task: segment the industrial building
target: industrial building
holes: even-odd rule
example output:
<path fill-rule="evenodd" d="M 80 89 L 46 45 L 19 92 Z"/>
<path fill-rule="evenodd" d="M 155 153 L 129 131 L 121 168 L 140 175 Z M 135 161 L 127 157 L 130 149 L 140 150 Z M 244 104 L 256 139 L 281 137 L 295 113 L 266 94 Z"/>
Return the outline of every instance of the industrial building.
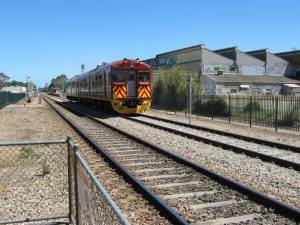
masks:
<path fill-rule="evenodd" d="M 144 60 L 144 62 L 150 64 L 154 70 L 161 68 L 168 68 L 175 64 L 180 65 L 185 71 L 198 72 L 201 76 L 201 81 L 204 92 L 203 94 L 212 95 L 232 94 L 247 95 L 300 95 L 298 87 L 300 84 L 300 80 L 297 80 L 298 76 L 300 78 L 300 51 L 285 52 L 274 54 L 267 49 L 258 50 L 246 52 L 241 51 L 238 46 L 215 50 L 209 50 L 202 44 L 193 46 L 163 53 L 157 54 L 155 58 Z"/>
<path fill-rule="evenodd" d="M 297 79 L 300 79 L 300 50 L 296 50 L 294 51 L 290 51 L 278 53 L 274 54 L 279 57 L 282 58 L 289 62 L 293 67 L 293 73 Z"/>

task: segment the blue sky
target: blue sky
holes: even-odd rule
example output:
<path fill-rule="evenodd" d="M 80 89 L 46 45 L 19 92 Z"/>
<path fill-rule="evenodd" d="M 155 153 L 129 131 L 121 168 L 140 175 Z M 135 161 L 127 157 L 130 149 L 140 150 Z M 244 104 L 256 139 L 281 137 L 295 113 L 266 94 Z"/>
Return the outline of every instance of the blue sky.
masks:
<path fill-rule="evenodd" d="M 273 52 L 290 50 L 294 47 L 300 49 L 300 40 L 299 17 L 300 1 L 296 0 L 247 0 L 188 0 L 182 1 L 134 0 L 119 1 L 82 0 L 0 0 L 0 7 L 0 71 L 19 81 L 25 81 L 25 77 L 28 73 L 38 86 L 42 86 L 52 78 L 64 73 L 70 77 L 80 72 L 80 66 L 83 62 L 88 70 L 103 62 L 109 62 L 126 57 L 143 59 L 153 57 L 159 53 L 202 43 L 209 49 L 223 48 L 237 45 L 244 51 L 263 48 L 268 48 Z"/>

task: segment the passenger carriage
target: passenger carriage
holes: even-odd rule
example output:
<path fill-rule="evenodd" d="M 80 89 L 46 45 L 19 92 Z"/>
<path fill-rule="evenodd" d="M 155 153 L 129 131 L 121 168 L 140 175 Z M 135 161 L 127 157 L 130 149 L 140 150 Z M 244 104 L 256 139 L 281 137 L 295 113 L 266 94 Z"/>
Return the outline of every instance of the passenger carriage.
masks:
<path fill-rule="evenodd" d="M 103 64 L 88 72 L 75 76 L 67 81 L 65 91 L 68 99 L 98 105 L 110 104 L 115 111 L 125 114 L 142 113 L 148 110 L 151 104 L 152 88 L 151 84 L 152 80 L 151 67 L 148 65 L 138 60 L 132 60 L 124 58 L 125 59 L 108 64 Z"/>

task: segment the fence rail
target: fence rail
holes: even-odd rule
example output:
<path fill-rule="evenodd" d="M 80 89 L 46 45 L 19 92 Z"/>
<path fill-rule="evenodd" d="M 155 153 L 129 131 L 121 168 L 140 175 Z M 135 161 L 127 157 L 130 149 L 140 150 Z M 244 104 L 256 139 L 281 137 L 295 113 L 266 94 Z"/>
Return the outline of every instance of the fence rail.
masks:
<path fill-rule="evenodd" d="M 254 125 L 269 127 L 276 129 L 274 130 L 282 129 L 300 132 L 300 97 L 292 96 L 242 96 L 234 95 L 218 96 L 213 95 L 209 96 L 193 96 L 191 108 L 192 114 L 202 116 L 206 116 L 212 119 L 216 118 L 229 121 L 229 123 L 235 121 L 249 124 L 250 127 Z M 155 108 L 175 111 L 189 113 L 189 105 L 188 96 L 158 94 L 154 94 L 152 106 Z"/>
<path fill-rule="evenodd" d="M 0 109 L 10 104 L 16 103 L 17 102 L 21 100 L 21 99 L 25 97 L 25 93 L 16 93 L 4 92 L 0 92 Z"/>
<path fill-rule="evenodd" d="M 126 219 L 100 182 L 95 176 L 80 154 L 70 138 L 66 140 L 45 141 L 8 142 L 0 143 L 0 224 L 13 224 L 43 221 L 54 222 L 50 224 L 66 224 L 87 225 L 110 224 L 118 224 L 129 225 Z"/>

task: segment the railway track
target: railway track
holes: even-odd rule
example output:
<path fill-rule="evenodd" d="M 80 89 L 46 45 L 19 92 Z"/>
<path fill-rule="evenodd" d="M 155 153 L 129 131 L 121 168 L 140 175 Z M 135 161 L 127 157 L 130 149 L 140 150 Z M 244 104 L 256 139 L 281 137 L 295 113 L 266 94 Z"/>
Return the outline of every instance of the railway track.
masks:
<path fill-rule="evenodd" d="M 271 147 L 277 147 L 275 148 L 291 151 L 296 153 L 300 153 L 300 147 L 286 144 L 268 140 L 247 136 L 236 133 L 229 132 L 215 129 L 197 125 L 194 125 L 165 118 L 152 116 L 151 115 L 141 114 L 142 116 L 147 118 L 169 123 L 186 127 L 189 127 L 199 131 L 205 131 L 211 133 L 234 138 L 258 144 L 260 144 Z"/>
<path fill-rule="evenodd" d="M 260 139 L 238 135 L 237 136 L 233 135 L 227 136 L 228 132 L 216 131 L 217 130 L 211 131 L 203 130 L 196 126 L 186 124 L 170 120 L 155 117 L 146 115 L 142 115 L 135 117 L 123 116 L 123 118 L 139 123 L 182 136 L 208 144 L 237 153 L 260 159 L 267 162 L 272 162 L 280 166 L 288 168 L 292 168 L 300 172 L 300 148 L 295 146 L 286 145 L 279 143 L 267 141 Z"/>
<path fill-rule="evenodd" d="M 100 152 L 115 166 L 120 173 L 124 176 L 144 195 L 171 221 L 176 224 L 216 224 L 233 223 L 256 224 L 262 221 L 265 224 L 284 223 L 291 224 L 296 223 L 290 220 L 300 220 L 300 210 L 284 203 L 280 202 L 254 190 L 184 159 L 161 148 L 109 125 L 73 108 L 62 103 L 58 106 L 50 102 L 52 106 Z M 281 216 L 275 213 L 285 214 L 288 218 Z M 274 209 L 268 209 L 269 206 Z"/>
<path fill-rule="evenodd" d="M 188 124 L 163 118 L 146 115 L 141 115 L 137 116 L 122 116 L 126 119 L 162 130 L 188 138 L 212 145 L 219 148 L 232 151 L 239 154 L 243 154 L 255 158 L 259 158 L 263 161 L 267 162 L 271 162 L 286 168 L 291 168 L 300 172 L 300 149 L 299 147 L 276 142 L 255 138 L 218 130 Z M 58 98 L 62 101 L 67 99 Z M 107 114 L 111 116 L 111 113 Z M 116 115 L 113 112 L 112 115 Z"/>

